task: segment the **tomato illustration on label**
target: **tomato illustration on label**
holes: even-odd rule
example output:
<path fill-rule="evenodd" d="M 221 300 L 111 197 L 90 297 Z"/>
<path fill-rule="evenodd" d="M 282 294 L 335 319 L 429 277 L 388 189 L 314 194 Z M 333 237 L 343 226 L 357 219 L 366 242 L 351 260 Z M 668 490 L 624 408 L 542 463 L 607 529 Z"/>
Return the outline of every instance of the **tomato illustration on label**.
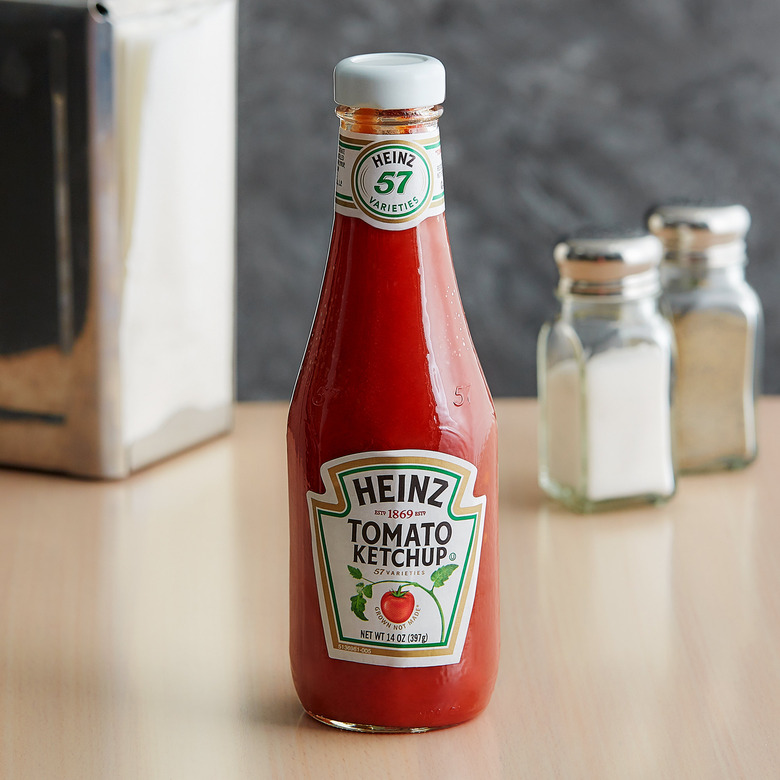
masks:
<path fill-rule="evenodd" d="M 406 622 L 412 614 L 415 604 L 414 596 L 409 591 L 403 591 L 403 587 L 416 587 L 428 595 L 436 606 L 441 620 L 441 635 L 443 640 L 445 629 L 444 614 L 435 590 L 442 587 L 458 567 L 458 564 L 447 564 L 434 571 L 430 577 L 433 584 L 429 589 L 417 581 L 395 581 L 391 580 L 373 581 L 364 576 L 359 568 L 348 565 L 347 569 L 352 577 L 359 581 L 356 586 L 357 593 L 350 600 L 352 613 L 361 620 L 366 621 L 365 611 L 368 599 L 372 599 L 374 586 L 389 583 L 399 586 L 395 589 L 385 592 L 380 601 L 380 610 L 388 621 L 398 624 Z"/>
<path fill-rule="evenodd" d="M 401 585 L 396 591 L 391 590 L 386 592 L 381 599 L 380 606 L 383 615 L 391 622 L 399 625 L 405 623 L 411 616 L 414 609 L 415 601 L 413 594 L 411 592 L 401 590 L 405 586 Z"/>

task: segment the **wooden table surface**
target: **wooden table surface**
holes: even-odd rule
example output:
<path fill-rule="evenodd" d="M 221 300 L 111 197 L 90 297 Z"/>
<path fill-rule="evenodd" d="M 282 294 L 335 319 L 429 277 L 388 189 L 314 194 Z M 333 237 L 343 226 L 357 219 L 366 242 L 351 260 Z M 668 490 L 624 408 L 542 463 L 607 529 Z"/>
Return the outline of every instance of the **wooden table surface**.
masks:
<path fill-rule="evenodd" d="M 287 521 L 284 437 L 286 407 L 281 404 L 241 404 L 234 433 L 118 483 L 96 483 L 15 471 L 0 471 L 0 777 L 69 780 L 145 778 L 448 778 L 780 778 L 780 399 L 763 399 L 760 409 L 762 451 L 756 464 L 740 473 L 683 478 L 677 496 L 665 506 L 581 518 L 544 501 L 536 484 L 536 402 L 498 401 L 501 441 L 502 661 L 497 689 L 488 710 L 479 719 L 453 729 L 420 735 L 344 734 L 303 716 L 292 687 L 287 658 Z"/>

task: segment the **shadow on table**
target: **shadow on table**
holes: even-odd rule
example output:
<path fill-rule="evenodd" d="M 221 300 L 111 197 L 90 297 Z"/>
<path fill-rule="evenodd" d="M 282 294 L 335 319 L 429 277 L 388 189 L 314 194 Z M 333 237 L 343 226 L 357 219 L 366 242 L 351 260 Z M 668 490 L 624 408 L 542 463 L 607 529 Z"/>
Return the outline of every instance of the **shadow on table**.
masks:
<path fill-rule="evenodd" d="M 292 727 L 297 726 L 302 718 L 310 720 L 303 711 L 300 704 L 295 696 L 270 695 L 272 696 L 257 696 L 246 699 L 241 706 L 241 718 L 253 724 Z"/>

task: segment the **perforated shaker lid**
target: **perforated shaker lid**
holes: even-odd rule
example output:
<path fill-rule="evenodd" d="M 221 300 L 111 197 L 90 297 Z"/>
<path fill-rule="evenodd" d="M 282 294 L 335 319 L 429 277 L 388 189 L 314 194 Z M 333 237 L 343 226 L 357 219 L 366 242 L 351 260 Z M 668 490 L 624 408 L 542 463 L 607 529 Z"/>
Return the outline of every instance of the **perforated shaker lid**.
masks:
<path fill-rule="evenodd" d="M 445 68 L 438 59 L 426 55 L 407 53 L 375 53 L 353 56 L 339 61 L 334 71 L 334 99 L 338 105 L 385 110 L 417 108 L 432 106 L 443 102 L 445 95 Z"/>

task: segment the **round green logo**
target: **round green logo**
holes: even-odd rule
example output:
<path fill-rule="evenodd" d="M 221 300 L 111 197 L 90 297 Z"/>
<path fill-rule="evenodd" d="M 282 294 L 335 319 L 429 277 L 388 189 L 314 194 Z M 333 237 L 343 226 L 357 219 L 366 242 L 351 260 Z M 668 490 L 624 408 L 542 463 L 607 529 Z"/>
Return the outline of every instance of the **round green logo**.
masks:
<path fill-rule="evenodd" d="M 383 141 L 367 146 L 357 158 L 353 169 L 352 184 L 354 202 L 365 214 L 374 219 L 389 223 L 404 222 L 414 219 L 427 208 L 432 196 L 433 173 L 431 163 L 425 150 L 415 142 L 394 139 L 390 141 Z"/>

